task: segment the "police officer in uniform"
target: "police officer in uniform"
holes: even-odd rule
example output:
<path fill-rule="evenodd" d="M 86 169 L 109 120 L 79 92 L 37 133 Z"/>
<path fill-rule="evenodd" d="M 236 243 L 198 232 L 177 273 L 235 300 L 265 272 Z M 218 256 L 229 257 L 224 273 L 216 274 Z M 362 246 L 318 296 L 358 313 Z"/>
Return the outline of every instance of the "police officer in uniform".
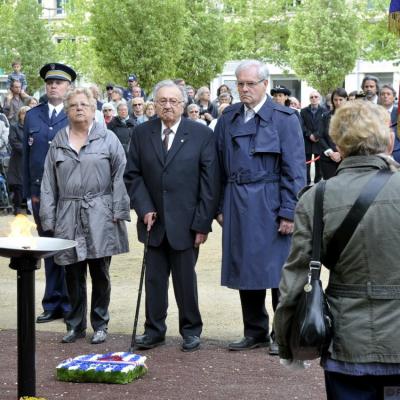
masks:
<path fill-rule="evenodd" d="M 289 96 L 291 96 L 291 92 L 289 89 L 282 85 L 278 85 L 273 88 L 272 88 L 270 92 L 273 99 L 276 103 L 289 107 L 290 103 Z"/>
<path fill-rule="evenodd" d="M 63 109 L 63 101 L 65 94 L 76 77 L 75 71 L 66 65 L 57 63 L 51 63 L 43 66 L 40 71 L 40 75 L 45 81 L 48 102 L 40 104 L 27 113 L 24 126 L 23 157 L 23 182 L 24 196 L 31 199 L 34 219 L 40 236 L 52 236 L 54 232 L 42 231 L 39 215 L 40 203 L 40 190 L 45 160 L 49 145 L 57 132 L 67 125 L 67 117 Z M 54 264 L 53 257 L 45 259 L 46 288 L 42 302 L 44 312 L 37 319 L 37 323 L 49 322 L 62 317 L 70 311 L 63 267 Z"/>

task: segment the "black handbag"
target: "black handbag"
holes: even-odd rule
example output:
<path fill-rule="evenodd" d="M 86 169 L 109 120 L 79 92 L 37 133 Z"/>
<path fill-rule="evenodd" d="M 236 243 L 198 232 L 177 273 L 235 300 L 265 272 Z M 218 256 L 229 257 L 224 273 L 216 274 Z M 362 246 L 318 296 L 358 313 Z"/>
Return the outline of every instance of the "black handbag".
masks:
<path fill-rule="evenodd" d="M 308 279 L 301 294 L 293 319 L 291 329 L 289 342 L 292 353 L 292 358 L 298 360 L 310 360 L 319 358 L 329 345 L 332 337 L 332 317 L 329 306 L 322 285 L 320 278 L 321 264 L 320 259 L 323 224 L 323 199 L 325 188 L 325 181 L 321 181 L 317 186 L 314 207 L 313 231 L 312 244 L 312 256 L 309 267 Z"/>
<path fill-rule="evenodd" d="M 328 349 L 333 333 L 333 321 L 328 302 L 325 295 L 320 278 L 321 264 L 321 249 L 323 226 L 323 200 L 325 188 L 325 181 L 321 181 L 317 186 L 314 207 L 312 247 L 312 255 L 309 267 L 308 280 L 298 302 L 292 323 L 289 341 L 293 359 L 300 360 L 312 360 L 320 357 Z M 326 254 L 323 259 L 324 265 L 332 269 L 336 264 L 341 254 L 354 232 L 358 224 L 380 191 L 393 173 L 387 169 L 382 169 L 372 176 L 363 189 L 359 196 L 328 244 Z"/>

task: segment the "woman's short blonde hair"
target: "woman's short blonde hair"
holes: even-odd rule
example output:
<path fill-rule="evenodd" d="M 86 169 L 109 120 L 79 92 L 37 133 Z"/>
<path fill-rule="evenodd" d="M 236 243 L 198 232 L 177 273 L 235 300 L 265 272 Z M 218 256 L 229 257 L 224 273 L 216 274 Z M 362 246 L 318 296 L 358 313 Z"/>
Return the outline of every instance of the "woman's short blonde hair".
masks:
<path fill-rule="evenodd" d="M 369 101 L 357 100 L 358 101 L 349 102 L 337 109 L 332 117 L 330 124 L 329 133 L 333 141 L 339 147 L 343 157 L 358 155 L 370 155 L 386 152 L 391 140 L 390 117 L 388 111 L 381 106 L 376 105 Z"/>
<path fill-rule="evenodd" d="M 70 99 L 77 95 L 82 94 L 86 96 L 91 107 L 93 111 L 95 111 L 97 107 L 95 98 L 93 96 L 92 92 L 89 88 L 81 87 L 77 87 L 70 89 L 67 93 L 64 100 L 64 107 L 67 112 L 70 106 Z"/>

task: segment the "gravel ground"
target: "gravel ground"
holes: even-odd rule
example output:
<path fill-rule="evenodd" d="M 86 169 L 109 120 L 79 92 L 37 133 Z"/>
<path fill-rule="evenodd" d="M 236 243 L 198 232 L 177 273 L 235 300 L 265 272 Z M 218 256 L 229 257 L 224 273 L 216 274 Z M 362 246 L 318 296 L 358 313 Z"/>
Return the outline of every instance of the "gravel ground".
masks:
<path fill-rule="evenodd" d="M 197 266 L 200 307 L 204 324 L 202 350 L 191 354 L 182 353 L 179 349 L 180 340 L 178 331 L 177 312 L 171 284 L 170 291 L 170 305 L 168 319 L 167 345 L 147 352 L 149 372 L 145 377 L 129 385 L 74 384 L 57 382 L 54 377 L 55 366 L 62 360 L 73 356 L 95 352 L 124 351 L 128 349 L 132 330 L 143 251 L 143 246 L 137 242 L 134 222 L 127 225 L 132 249 L 128 254 L 113 257 L 111 269 L 112 291 L 110 309 L 109 339 L 105 344 L 94 347 L 86 339 L 70 345 L 59 344 L 66 326 L 60 321 L 37 325 L 37 394 L 50 399 L 119 399 L 127 395 L 131 399 L 135 394 L 141 399 L 288 399 L 324 399 L 323 374 L 317 362 L 313 362 L 311 368 L 303 372 L 289 372 L 279 365 L 279 360 L 266 355 L 265 349 L 258 349 L 247 352 L 234 353 L 225 350 L 229 341 L 239 339 L 243 333 L 238 292 L 220 286 L 221 231 L 218 225 L 214 224 L 214 231 L 201 249 Z M 16 398 L 16 272 L 8 268 L 8 260 L 0 257 L 0 303 L 1 307 L 0 322 L 0 400 Z M 36 272 L 36 315 L 41 312 L 41 299 L 44 289 L 44 267 Z M 9 231 L 10 216 L 0 216 L 0 236 L 6 236 Z M 267 309 L 271 311 L 270 299 L 268 295 Z M 143 322 L 143 314 L 140 315 L 139 327 Z"/>

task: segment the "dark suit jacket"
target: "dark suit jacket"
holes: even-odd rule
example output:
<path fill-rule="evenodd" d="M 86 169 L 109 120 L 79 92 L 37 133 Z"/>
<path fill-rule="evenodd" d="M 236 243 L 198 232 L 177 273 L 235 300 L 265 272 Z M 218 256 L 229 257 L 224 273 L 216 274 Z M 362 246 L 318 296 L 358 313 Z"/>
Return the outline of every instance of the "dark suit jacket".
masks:
<path fill-rule="evenodd" d="M 302 124 L 303 134 L 305 146 L 305 154 L 320 154 L 320 148 L 319 144 L 311 141 L 310 139 L 310 135 L 313 134 L 318 137 L 318 135 L 322 114 L 328 110 L 319 105 L 317 111 L 314 116 L 311 110 L 311 105 L 301 109 L 300 114 L 302 118 Z"/>
<path fill-rule="evenodd" d="M 146 238 L 146 227 L 142 220 L 145 214 L 153 211 L 157 212 L 157 219 L 151 230 L 150 241 L 151 246 L 159 246 L 166 235 L 170 245 L 176 250 L 184 250 L 193 247 L 195 232 L 208 233 L 211 229 L 211 224 L 216 212 L 219 196 L 220 180 L 215 142 L 213 132 L 205 126 L 193 121 L 182 118 L 177 132 L 171 147 L 166 156 L 161 142 L 161 120 L 158 118 L 141 124 L 135 128 L 127 158 L 127 166 L 124 178 L 131 201 L 131 205 L 135 210 L 138 216 L 138 236 L 140 241 L 144 242 Z"/>
<path fill-rule="evenodd" d="M 330 158 L 324 155 L 324 151 L 331 149 L 336 152 L 337 150 L 336 144 L 334 143 L 329 135 L 329 130 L 330 122 L 332 115 L 332 111 L 328 111 L 324 113 L 323 114 L 320 122 L 320 126 L 318 134 L 319 141 L 321 154 L 321 158 L 328 159 L 330 160 Z"/>

